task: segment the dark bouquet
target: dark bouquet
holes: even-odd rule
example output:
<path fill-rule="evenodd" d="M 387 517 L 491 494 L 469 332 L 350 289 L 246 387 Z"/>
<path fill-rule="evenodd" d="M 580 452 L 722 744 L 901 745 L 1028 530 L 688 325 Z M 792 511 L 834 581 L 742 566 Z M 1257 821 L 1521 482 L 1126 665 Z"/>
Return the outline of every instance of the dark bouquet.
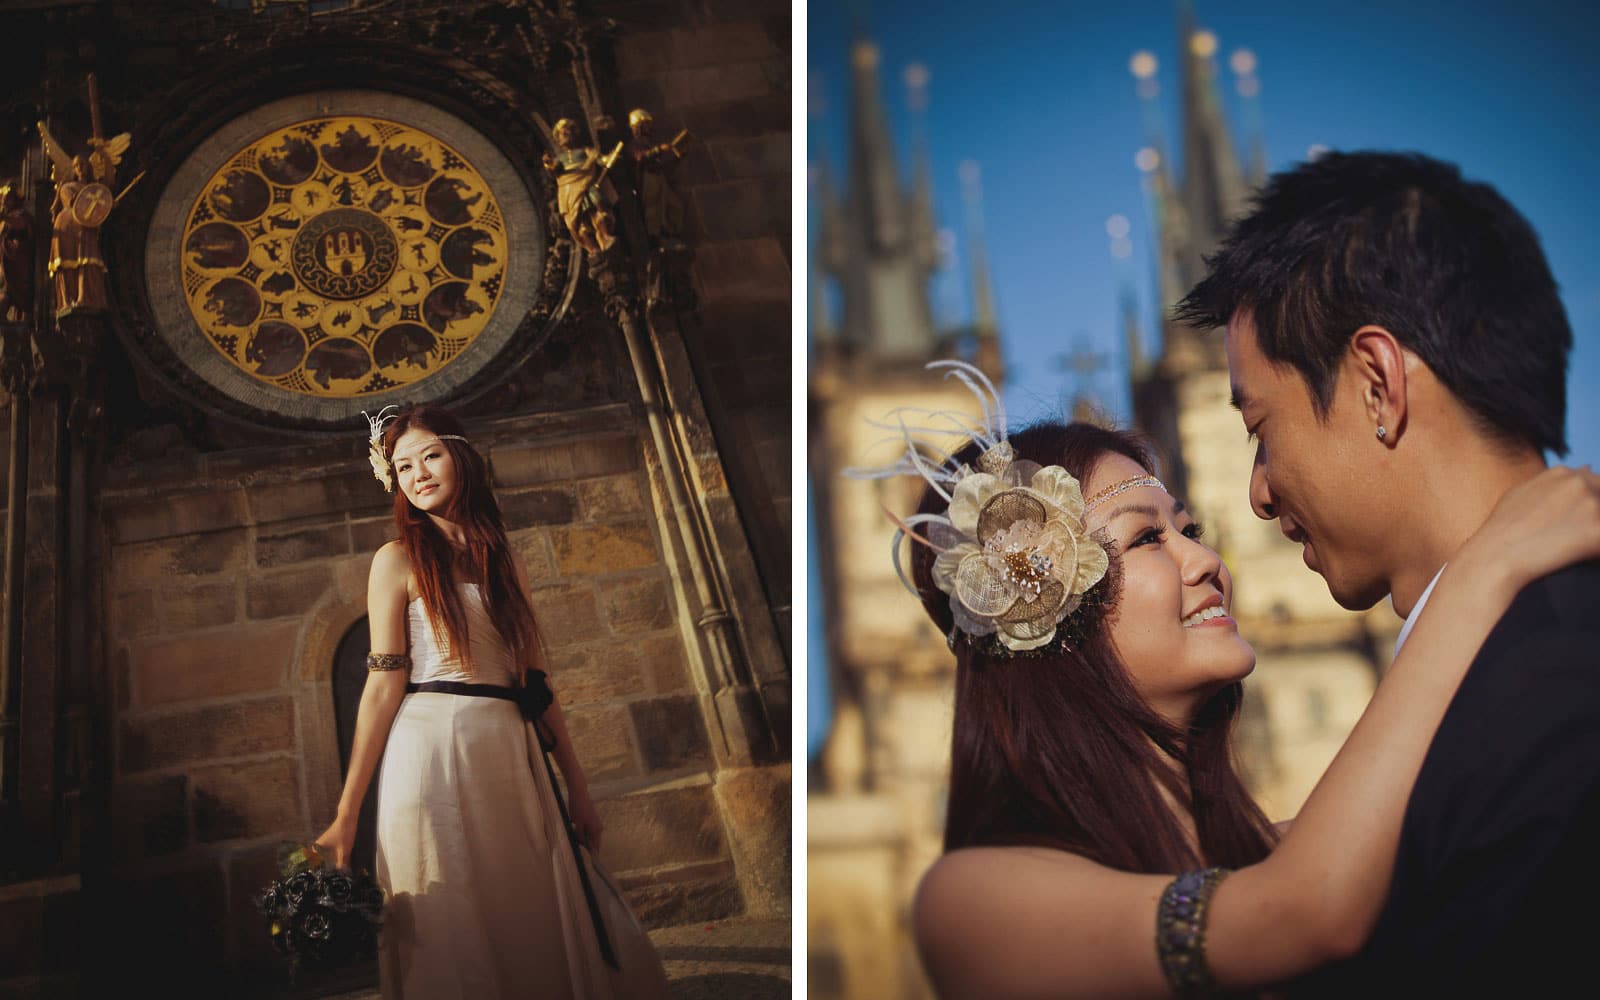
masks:
<path fill-rule="evenodd" d="M 384 893 L 367 872 L 331 867 L 313 845 L 286 844 L 280 851 L 280 877 L 258 892 L 254 905 L 266 918 L 273 945 L 288 961 L 292 971 L 333 968 L 374 957 L 384 902 Z"/>

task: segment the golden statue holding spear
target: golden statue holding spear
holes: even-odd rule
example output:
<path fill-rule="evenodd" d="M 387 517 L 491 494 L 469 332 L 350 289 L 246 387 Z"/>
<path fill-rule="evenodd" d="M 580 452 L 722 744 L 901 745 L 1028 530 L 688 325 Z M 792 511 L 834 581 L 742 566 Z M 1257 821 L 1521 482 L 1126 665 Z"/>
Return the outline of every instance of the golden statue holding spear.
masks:
<path fill-rule="evenodd" d="M 116 170 L 132 139 L 127 132 L 108 139 L 102 137 L 97 88 L 92 74 L 88 81 L 92 134 L 88 151 L 71 157 L 51 134 L 43 120 L 37 124 L 46 151 L 54 166 L 56 197 L 52 208 L 53 230 L 48 270 L 53 279 L 57 315 L 75 310 L 101 311 L 107 309 L 106 268 L 99 249 L 99 231 L 116 203 L 132 186 L 132 182 L 118 195 L 112 193 Z"/>

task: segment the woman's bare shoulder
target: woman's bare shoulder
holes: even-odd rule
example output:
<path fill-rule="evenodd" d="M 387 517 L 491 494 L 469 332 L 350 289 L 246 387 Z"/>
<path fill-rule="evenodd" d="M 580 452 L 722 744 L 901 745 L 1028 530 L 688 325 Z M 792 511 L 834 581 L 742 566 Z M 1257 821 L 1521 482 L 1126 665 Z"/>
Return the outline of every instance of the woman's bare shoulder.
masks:
<path fill-rule="evenodd" d="M 1028 846 L 991 846 L 962 848 L 942 855 L 923 876 L 923 886 L 936 886 L 949 882 L 964 886 L 993 879 L 1011 880 L 1037 877 L 1042 871 L 1059 874 L 1086 873 L 1104 868 L 1097 863 L 1074 853 L 1052 848 Z"/>
<path fill-rule="evenodd" d="M 1074 853 L 1042 847 L 1009 846 L 964 848 L 942 855 L 920 879 L 914 905 L 917 922 L 944 923 L 949 917 L 978 912 L 988 900 L 1015 900 L 1020 887 L 1036 885 L 1040 880 L 1059 883 L 1105 871 L 1103 866 Z"/>
<path fill-rule="evenodd" d="M 400 540 L 391 540 L 380 547 L 374 555 L 369 576 L 369 590 L 376 589 L 386 592 L 403 591 L 410 597 L 412 572 L 408 556 Z"/>
<path fill-rule="evenodd" d="M 404 546 L 399 539 L 393 539 L 386 542 L 375 551 L 372 565 L 374 572 L 382 571 L 387 573 L 399 569 L 409 572 L 409 560 Z"/>

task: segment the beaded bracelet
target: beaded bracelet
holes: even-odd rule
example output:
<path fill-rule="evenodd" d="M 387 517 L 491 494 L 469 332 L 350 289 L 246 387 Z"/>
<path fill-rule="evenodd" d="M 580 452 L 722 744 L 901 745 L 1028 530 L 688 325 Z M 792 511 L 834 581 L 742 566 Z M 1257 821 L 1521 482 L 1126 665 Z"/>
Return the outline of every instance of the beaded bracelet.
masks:
<path fill-rule="evenodd" d="M 1208 905 L 1212 891 L 1231 870 L 1217 867 L 1183 873 L 1171 882 L 1163 892 L 1158 908 L 1156 941 L 1159 959 L 1169 985 L 1177 995 L 1187 997 L 1212 995 L 1218 991 L 1205 959 L 1205 934 Z"/>
<path fill-rule="evenodd" d="M 366 664 L 369 671 L 384 671 L 404 669 L 409 670 L 410 662 L 408 654 L 404 653 L 384 653 L 368 652 L 366 659 Z"/>

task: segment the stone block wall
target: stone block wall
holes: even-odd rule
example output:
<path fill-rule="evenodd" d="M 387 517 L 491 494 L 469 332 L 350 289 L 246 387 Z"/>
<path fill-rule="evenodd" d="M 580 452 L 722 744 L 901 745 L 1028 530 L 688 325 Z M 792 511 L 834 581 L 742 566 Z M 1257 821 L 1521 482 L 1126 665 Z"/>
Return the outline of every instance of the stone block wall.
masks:
<path fill-rule="evenodd" d="M 363 615 L 371 553 L 393 535 L 389 497 L 371 478 L 358 440 L 296 449 L 204 456 L 112 468 L 101 502 L 106 538 L 104 647 L 116 690 L 112 833 L 121 911 L 162 914 L 148 929 L 169 941 L 172 934 L 237 971 L 274 963 L 248 895 L 272 876 L 279 841 L 316 836 L 332 818 L 341 785 L 330 678 L 338 642 Z M 730 835 L 718 797 L 717 770 L 678 631 L 674 594 L 648 492 L 640 434 L 628 407 L 614 405 L 475 425 L 474 442 L 487 453 L 513 546 L 526 564 L 557 687 L 608 828 L 602 859 L 618 875 L 648 925 L 725 917 L 744 908 Z"/>
<path fill-rule="evenodd" d="M 627 107 L 646 107 L 655 115 L 657 137 L 669 139 L 685 127 L 697 138 L 677 172 L 684 196 L 686 239 L 693 247 L 698 319 L 683 330 L 681 385 L 693 370 L 712 436 L 695 443 L 695 458 L 722 456 L 726 481 L 698 468 L 707 515 L 720 539 L 747 533 L 757 565 L 729 568 L 736 605 L 753 612 L 763 604 L 771 609 L 778 646 L 752 649 L 752 661 L 784 667 L 758 679 L 770 704 L 787 709 L 786 649 L 790 633 L 791 254 L 792 219 L 790 6 L 768 0 L 745 3 L 680 0 L 639 0 L 606 5 L 620 25 L 617 59 L 620 98 Z M 661 348 L 670 376 L 677 348 L 670 342 Z M 758 647 L 770 639 L 746 637 Z"/>
<path fill-rule="evenodd" d="M 696 138 L 676 174 L 684 199 L 686 240 L 694 249 L 693 275 L 698 308 L 678 334 L 661 337 L 653 344 L 686 432 L 688 473 L 706 525 L 715 541 L 753 688 L 759 693 L 759 711 L 780 741 L 776 755 L 782 763 L 719 771 L 715 791 L 725 819 L 743 834 L 732 844 L 748 911 L 783 918 L 790 912 L 790 732 L 792 349 L 791 290 L 792 188 L 792 87 L 791 6 L 778 0 L 625 0 L 604 5 L 619 26 L 616 55 L 617 97 L 624 107 L 651 109 L 659 138 L 668 139 L 686 127 Z M 649 453 L 651 486 L 661 503 L 660 470 Z M 717 708 L 702 702 L 702 715 L 715 718 Z"/>

